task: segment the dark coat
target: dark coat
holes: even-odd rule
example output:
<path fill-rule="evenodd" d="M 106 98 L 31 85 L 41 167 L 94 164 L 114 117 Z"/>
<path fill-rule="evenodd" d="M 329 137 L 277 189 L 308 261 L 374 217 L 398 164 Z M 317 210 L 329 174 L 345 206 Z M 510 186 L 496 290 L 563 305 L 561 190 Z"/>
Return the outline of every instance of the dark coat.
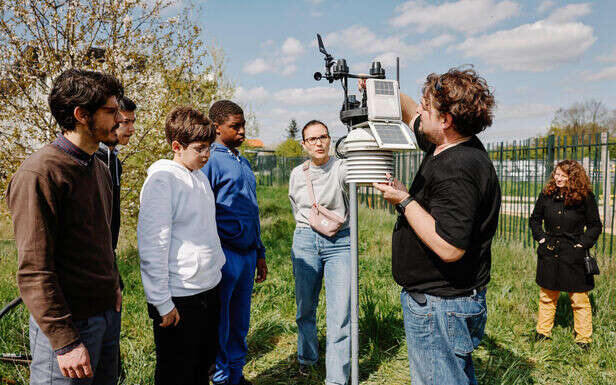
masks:
<path fill-rule="evenodd" d="M 96 156 L 106 164 L 110 171 L 112 182 L 112 212 L 111 223 L 112 243 L 112 247 L 114 251 L 114 256 L 118 244 L 119 232 L 121 219 L 120 200 L 121 186 L 122 164 L 117 157 L 117 152 L 111 151 L 105 146 L 101 145 L 95 153 Z M 122 278 L 120 276 L 120 287 L 122 290 L 124 286 Z"/>
<path fill-rule="evenodd" d="M 598 209 L 594 194 L 590 193 L 582 203 L 569 207 L 564 206 L 564 199 L 556 194 L 546 195 L 542 193 L 537 200 L 529 222 L 534 240 L 539 241 L 545 237 L 545 242 L 539 244 L 537 251 L 538 257 L 536 281 L 539 286 L 546 289 L 570 292 L 584 292 L 594 289 L 594 276 L 585 274 L 584 260 L 587 250 L 594 246 L 602 230 Z M 573 247 L 580 243 L 583 247 Z"/>
<path fill-rule="evenodd" d="M 106 147 L 101 146 L 95 153 L 96 156 L 106 164 L 110 171 L 112 180 L 112 190 L 113 200 L 111 224 L 112 238 L 112 246 L 115 252 L 117 247 L 121 218 L 120 202 L 121 186 L 122 164 L 117 157 L 117 154 Z"/>

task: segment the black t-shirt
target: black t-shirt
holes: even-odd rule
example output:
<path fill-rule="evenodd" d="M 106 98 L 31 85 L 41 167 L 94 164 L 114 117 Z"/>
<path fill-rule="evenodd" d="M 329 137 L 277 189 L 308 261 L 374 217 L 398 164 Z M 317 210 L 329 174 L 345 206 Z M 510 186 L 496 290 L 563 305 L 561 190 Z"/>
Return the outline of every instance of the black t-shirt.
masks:
<path fill-rule="evenodd" d="M 392 243 L 392 270 L 395 281 L 407 290 L 445 297 L 453 297 L 466 294 L 470 290 L 488 284 L 490 277 L 491 253 L 491 242 L 496 231 L 501 200 L 500 186 L 495 170 L 483 145 L 477 137 L 473 136 L 467 141 L 447 149 L 434 156 L 435 145 L 428 142 L 421 134 L 415 131 L 419 146 L 426 154 L 408 192 L 435 220 L 437 234 L 451 245 L 466 251 L 459 261 L 448 263 L 443 261 L 421 241 L 403 215 L 399 217 L 394 229 Z"/>

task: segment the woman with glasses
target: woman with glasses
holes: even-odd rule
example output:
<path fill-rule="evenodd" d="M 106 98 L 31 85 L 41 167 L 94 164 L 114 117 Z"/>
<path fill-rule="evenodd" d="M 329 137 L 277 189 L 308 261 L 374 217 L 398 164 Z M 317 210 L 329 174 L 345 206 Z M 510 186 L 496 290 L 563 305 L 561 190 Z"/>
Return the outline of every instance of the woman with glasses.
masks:
<path fill-rule="evenodd" d="M 289 197 L 296 223 L 291 256 L 293 265 L 297 311 L 299 374 L 305 376 L 310 375 L 310 368 L 318 361 L 318 344 L 316 322 L 316 313 L 322 281 L 325 281 L 327 312 L 326 320 L 327 328 L 326 359 L 326 384 L 347 384 L 350 370 L 350 239 L 348 223 L 349 197 L 348 188 L 345 183 L 346 171 L 345 161 L 330 156 L 331 139 L 326 124 L 313 119 L 302 128 L 302 145 L 309 157 L 309 161 L 293 169 L 290 176 L 289 187 Z M 339 217 L 342 224 L 334 235 L 326 236 L 312 228 L 310 224 L 310 210 L 316 202 Z M 312 186 L 313 193 L 311 195 L 309 182 Z"/>
<path fill-rule="evenodd" d="M 592 333 L 592 312 L 588 292 L 594 288 L 594 280 L 592 275 L 587 275 L 585 271 L 584 258 L 588 249 L 594 246 L 602 230 L 602 226 L 596 201 L 591 189 L 590 181 L 583 167 L 574 160 L 565 160 L 558 163 L 543 191 L 539 196 L 529 222 L 535 240 L 539 242 L 536 281 L 540 287 L 539 308 L 535 339 L 538 341 L 550 339 L 560 291 L 568 292 L 571 300 L 574 316 L 575 342 L 585 350 L 588 350 Z"/>

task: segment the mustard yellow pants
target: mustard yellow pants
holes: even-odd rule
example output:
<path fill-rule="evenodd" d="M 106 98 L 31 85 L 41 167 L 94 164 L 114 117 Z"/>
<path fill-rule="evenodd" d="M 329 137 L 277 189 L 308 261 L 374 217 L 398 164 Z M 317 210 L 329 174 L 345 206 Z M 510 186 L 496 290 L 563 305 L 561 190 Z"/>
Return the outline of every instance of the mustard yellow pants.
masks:
<path fill-rule="evenodd" d="M 579 293 L 568 293 L 570 298 L 573 311 L 574 319 L 575 342 L 584 343 L 590 343 L 592 332 L 592 311 L 590 302 L 588 292 L 583 292 Z M 559 296 L 560 292 L 543 288 L 540 288 L 539 305 L 538 319 L 536 329 L 537 333 L 548 336 L 551 336 Z"/>

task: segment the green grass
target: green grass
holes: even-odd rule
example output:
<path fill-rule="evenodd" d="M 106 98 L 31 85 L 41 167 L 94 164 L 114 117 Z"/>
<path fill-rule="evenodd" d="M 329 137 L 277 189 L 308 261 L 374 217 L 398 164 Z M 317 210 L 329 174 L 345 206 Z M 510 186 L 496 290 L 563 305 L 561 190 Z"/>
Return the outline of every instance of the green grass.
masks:
<path fill-rule="evenodd" d="M 616 375 L 616 308 L 616 265 L 614 261 L 600 260 L 601 274 L 591 295 L 593 306 L 594 340 L 590 353 L 582 353 L 573 342 L 572 313 L 568 298 L 563 294 L 559 301 L 552 343 L 535 343 L 531 341 L 536 320 L 538 289 L 534 282 L 535 256 L 534 251 L 516 244 L 496 241 L 493 247 L 492 279 L 488 291 L 488 322 L 484 339 L 473 355 L 479 384 L 612 384 Z M 290 384 L 322 384 L 324 380 L 325 307 L 319 307 L 318 320 L 321 357 L 316 368 L 308 379 L 297 377 L 295 308 L 290 251 L 294 223 L 287 200 L 285 187 L 260 187 L 258 192 L 262 219 L 263 240 L 267 248 L 269 275 L 266 283 L 255 285 L 251 328 L 248 338 L 249 352 L 245 375 L 257 385 Z M 360 208 L 360 384 L 410 384 L 398 287 L 391 278 L 391 233 L 394 217 L 387 212 Z M 154 346 L 139 274 L 138 255 L 134 246 L 134 233 L 125 232 L 118 261 L 126 284 L 121 345 L 129 384 L 153 384 Z M 0 321 L 0 352 L 27 352 L 27 313 L 22 305 Z M 12 241 L 2 241 L 0 245 L 0 304 L 4 304 L 18 294 L 15 285 L 16 253 Z M 19 384 L 27 384 L 27 368 L 0 362 L 0 378 L 10 379 Z"/>

